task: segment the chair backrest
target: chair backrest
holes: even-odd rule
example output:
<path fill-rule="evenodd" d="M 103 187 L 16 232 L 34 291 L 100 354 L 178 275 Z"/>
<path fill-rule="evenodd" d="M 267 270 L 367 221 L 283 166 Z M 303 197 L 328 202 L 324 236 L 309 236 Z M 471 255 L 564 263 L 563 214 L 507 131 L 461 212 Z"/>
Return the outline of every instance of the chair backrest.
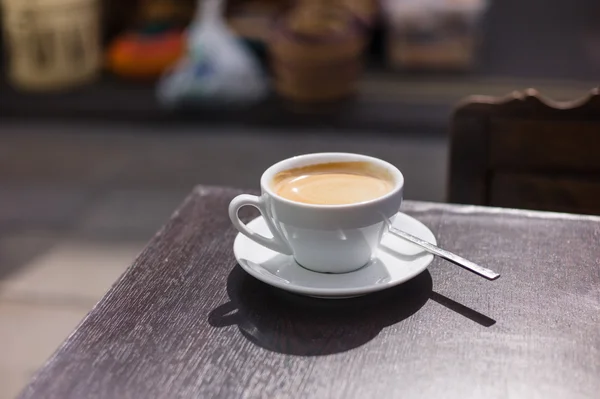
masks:
<path fill-rule="evenodd" d="M 523 92 L 515 92 L 504 98 L 473 96 L 468 98 L 458 106 L 453 116 L 452 127 L 449 186 L 449 202 L 579 213 L 600 214 L 600 89 L 595 89 L 583 99 L 566 102 L 557 102 L 544 98 L 536 90 L 530 89 Z"/>

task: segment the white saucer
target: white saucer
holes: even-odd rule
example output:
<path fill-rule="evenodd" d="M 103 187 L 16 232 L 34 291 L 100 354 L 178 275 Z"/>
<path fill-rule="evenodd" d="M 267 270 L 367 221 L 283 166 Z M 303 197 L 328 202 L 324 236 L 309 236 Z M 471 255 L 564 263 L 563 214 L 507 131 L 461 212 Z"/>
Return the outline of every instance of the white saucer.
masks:
<path fill-rule="evenodd" d="M 389 234 L 385 235 L 373 261 L 358 271 L 342 274 L 327 274 L 310 271 L 297 264 L 292 256 L 281 255 L 258 244 L 239 233 L 234 241 L 234 254 L 241 267 L 248 273 L 262 282 L 293 293 L 322 298 L 337 299 L 359 296 L 393 287 L 413 278 L 423 272 L 435 257 L 413 244 Z M 431 230 L 417 220 L 403 213 L 398 213 L 393 224 L 395 227 L 436 245 L 436 239 Z M 249 229 L 266 236 L 272 236 L 261 216 L 248 223 Z"/>

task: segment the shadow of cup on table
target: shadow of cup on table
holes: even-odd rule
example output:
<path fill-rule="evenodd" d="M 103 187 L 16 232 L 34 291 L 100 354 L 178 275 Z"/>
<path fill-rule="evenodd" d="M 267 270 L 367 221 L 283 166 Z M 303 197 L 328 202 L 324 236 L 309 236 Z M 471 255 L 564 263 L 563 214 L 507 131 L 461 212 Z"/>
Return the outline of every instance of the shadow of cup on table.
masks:
<path fill-rule="evenodd" d="M 209 315 L 209 323 L 214 327 L 237 326 L 245 338 L 257 345 L 271 351 L 298 356 L 319 356 L 344 352 L 361 346 L 375 338 L 383 328 L 398 323 L 414 314 L 425 305 L 432 293 L 432 279 L 429 271 L 424 271 L 416 277 L 396 287 L 362 297 L 345 299 L 318 299 L 292 294 L 269 286 L 250 276 L 237 265 L 228 276 L 227 289 L 230 301 L 214 309 Z"/>
<path fill-rule="evenodd" d="M 492 327 L 497 321 L 479 312 L 434 291 L 431 291 L 430 295 L 430 299 L 439 304 L 485 327 Z M 406 255 L 397 251 L 393 247 L 382 245 L 379 248 L 383 251 L 399 259 L 407 261 L 411 261 L 423 255 L 423 251 L 414 255 Z"/>

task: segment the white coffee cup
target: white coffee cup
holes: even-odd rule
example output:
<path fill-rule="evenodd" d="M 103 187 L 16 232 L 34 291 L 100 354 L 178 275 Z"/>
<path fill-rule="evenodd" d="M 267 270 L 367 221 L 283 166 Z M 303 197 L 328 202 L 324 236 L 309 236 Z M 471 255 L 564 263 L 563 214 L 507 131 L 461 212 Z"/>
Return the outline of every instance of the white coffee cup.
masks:
<path fill-rule="evenodd" d="M 385 218 L 392 220 L 399 210 L 402 201 L 404 181 L 402 173 L 390 163 L 369 156 L 346 153 L 318 153 L 298 156 L 281 161 L 267 169 L 261 177 L 261 196 L 244 194 L 232 199 L 229 208 L 229 215 L 233 224 L 239 231 L 250 239 L 274 251 L 287 255 L 293 255 L 298 264 L 309 270 L 326 273 L 344 273 L 357 270 L 370 262 L 387 228 Z M 334 162 L 366 162 L 385 172 L 393 181 L 394 187 L 392 191 L 376 199 L 365 202 L 343 205 L 317 205 L 295 202 L 277 195 L 273 189 L 274 178 L 278 173 L 296 168 Z M 238 218 L 238 210 L 245 206 L 255 206 L 261 213 L 273 237 L 266 237 L 251 230 Z"/>

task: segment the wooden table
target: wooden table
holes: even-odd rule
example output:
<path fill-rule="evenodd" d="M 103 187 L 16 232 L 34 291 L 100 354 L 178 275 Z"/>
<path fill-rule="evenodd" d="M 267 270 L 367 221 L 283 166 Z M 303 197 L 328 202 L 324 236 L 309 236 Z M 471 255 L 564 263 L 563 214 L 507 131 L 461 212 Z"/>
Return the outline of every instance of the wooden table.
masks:
<path fill-rule="evenodd" d="M 298 297 L 269 287 L 245 274 L 236 263 L 231 248 L 236 233 L 227 218 L 226 205 L 240 191 L 231 189 L 198 187 L 149 245 L 27 387 L 20 398 L 76 399 L 93 398 L 454 398 L 599 398 L 600 390 L 600 218 L 596 217 L 409 202 L 402 209 L 427 224 L 437 235 L 440 245 L 500 272 L 503 277 L 492 283 L 438 259 L 425 272 L 397 288 L 358 299 L 330 301 Z"/>

